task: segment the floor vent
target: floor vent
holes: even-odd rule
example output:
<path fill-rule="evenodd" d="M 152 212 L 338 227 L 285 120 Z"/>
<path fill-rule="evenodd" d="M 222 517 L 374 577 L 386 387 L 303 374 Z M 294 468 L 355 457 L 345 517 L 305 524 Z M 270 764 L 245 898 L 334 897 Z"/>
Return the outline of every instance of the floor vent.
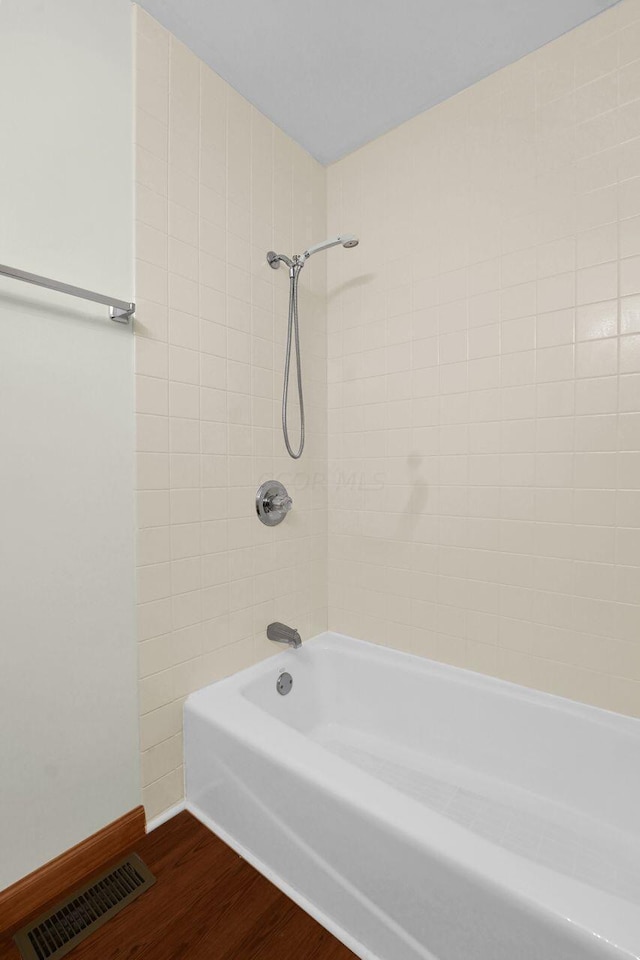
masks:
<path fill-rule="evenodd" d="M 73 894 L 15 934 L 15 942 L 24 960 L 58 960 L 135 899 L 155 882 L 155 878 L 137 855 L 132 854 L 107 872 L 88 881 L 87 885 Z"/>

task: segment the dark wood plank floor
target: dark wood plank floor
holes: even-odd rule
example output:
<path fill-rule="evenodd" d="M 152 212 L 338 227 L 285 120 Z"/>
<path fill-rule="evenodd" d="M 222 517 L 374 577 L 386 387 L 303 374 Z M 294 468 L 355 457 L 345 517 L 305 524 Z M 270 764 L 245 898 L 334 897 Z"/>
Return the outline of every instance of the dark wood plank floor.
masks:
<path fill-rule="evenodd" d="M 188 813 L 184 812 L 148 835 L 135 849 L 157 878 L 156 884 L 71 952 L 71 960 L 356 960 L 351 952 Z M 20 956 L 12 940 L 0 940 L 0 960 L 19 960 Z"/>

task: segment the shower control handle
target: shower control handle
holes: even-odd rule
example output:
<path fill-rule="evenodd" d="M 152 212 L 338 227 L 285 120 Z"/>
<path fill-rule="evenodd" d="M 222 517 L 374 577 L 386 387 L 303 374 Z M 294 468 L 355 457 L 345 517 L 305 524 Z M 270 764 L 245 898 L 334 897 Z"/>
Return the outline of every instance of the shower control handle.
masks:
<path fill-rule="evenodd" d="M 284 496 L 277 496 L 272 498 L 271 503 L 271 510 L 281 510 L 288 513 L 292 508 L 293 504 L 292 498 L 288 495 Z"/>
<path fill-rule="evenodd" d="M 256 495 L 256 511 L 261 522 L 269 526 L 274 526 L 282 522 L 293 505 L 293 501 L 283 484 L 276 480 L 270 480 L 262 484 L 259 488 Z"/>

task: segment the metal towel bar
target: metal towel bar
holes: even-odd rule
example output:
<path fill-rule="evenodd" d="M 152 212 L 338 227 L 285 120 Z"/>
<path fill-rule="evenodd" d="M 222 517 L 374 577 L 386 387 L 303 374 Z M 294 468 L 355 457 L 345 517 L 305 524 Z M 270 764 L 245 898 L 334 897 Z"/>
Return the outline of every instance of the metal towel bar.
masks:
<path fill-rule="evenodd" d="M 135 310 L 135 303 L 124 301 L 71 285 L 4 265 L 0 264 L 0 276 L 4 276 L 63 293 L 72 296 L 98 303 L 108 306 L 111 319 L 120 323 L 128 323 Z"/>

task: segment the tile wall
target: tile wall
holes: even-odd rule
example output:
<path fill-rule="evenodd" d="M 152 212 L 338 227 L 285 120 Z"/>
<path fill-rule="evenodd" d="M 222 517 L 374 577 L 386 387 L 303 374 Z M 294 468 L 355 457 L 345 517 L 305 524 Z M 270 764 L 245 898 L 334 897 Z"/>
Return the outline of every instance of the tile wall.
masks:
<path fill-rule="evenodd" d="M 182 799 L 182 706 L 187 693 L 274 652 L 263 631 L 274 618 L 294 624 L 305 638 L 326 629 L 326 325 L 324 260 L 319 257 L 304 268 L 300 292 L 308 437 L 303 467 L 286 458 L 280 430 L 280 397 L 288 297 L 287 273 L 269 269 L 264 256 L 271 247 L 290 254 L 325 234 L 326 171 L 148 15 L 136 7 L 136 300 L 136 377 L 138 533 L 138 622 L 143 796 L 148 819 Z M 261 480 L 281 477 L 295 500 L 295 510 L 280 527 L 267 529 L 255 518 L 255 492 Z"/>
<path fill-rule="evenodd" d="M 627 1 L 324 170 L 145 13 L 136 8 L 137 281 L 136 366 L 140 695 L 144 803 L 151 818 L 182 798 L 181 716 L 188 692 L 270 654 L 263 628 L 272 618 L 292 622 L 308 637 L 330 628 L 630 714 L 640 713 L 640 0 Z M 312 259 L 302 274 L 301 305 L 308 436 L 305 458 L 298 465 L 284 455 L 279 410 L 288 290 L 286 271 L 272 272 L 263 258 L 268 248 L 291 252 L 339 230 L 359 233 L 360 247 Z M 283 526 L 267 530 L 254 517 L 255 488 L 271 475 L 287 482 L 297 507 Z"/>
<path fill-rule="evenodd" d="M 360 247 L 328 258 L 329 500 L 329 625 L 337 630 L 630 714 L 640 715 L 640 1 L 626 0 L 585 25 L 376 140 L 328 169 L 328 232 L 358 231 Z"/>

